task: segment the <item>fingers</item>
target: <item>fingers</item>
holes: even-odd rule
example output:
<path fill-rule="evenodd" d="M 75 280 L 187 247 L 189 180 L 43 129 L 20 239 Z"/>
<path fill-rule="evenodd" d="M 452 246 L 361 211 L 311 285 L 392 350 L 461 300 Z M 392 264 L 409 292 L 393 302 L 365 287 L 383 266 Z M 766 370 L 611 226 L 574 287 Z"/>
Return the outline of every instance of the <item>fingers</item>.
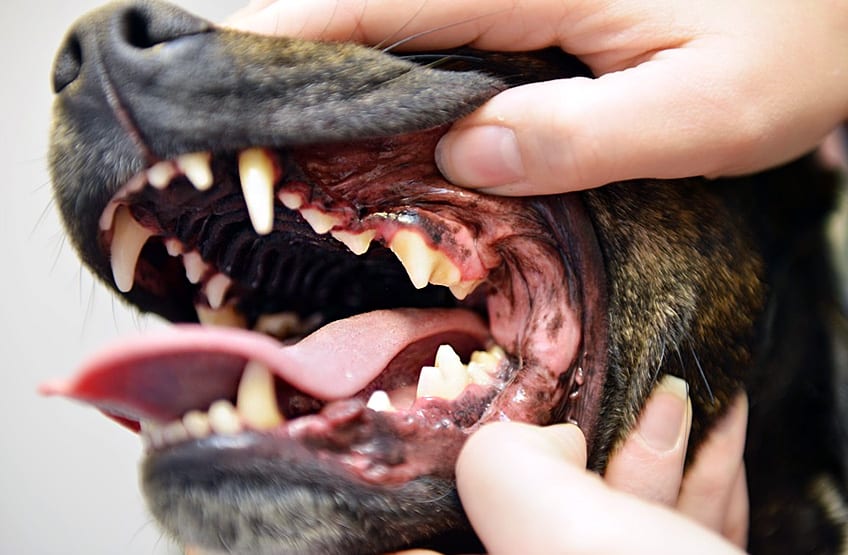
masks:
<path fill-rule="evenodd" d="M 677 508 L 692 519 L 710 528 L 726 533 L 739 545 L 743 545 L 747 534 L 747 514 L 748 502 L 745 482 L 743 458 L 747 420 L 747 397 L 741 393 L 722 420 L 711 432 L 696 454 L 695 459 L 683 482 Z"/>
<path fill-rule="evenodd" d="M 611 458 L 605 474 L 605 482 L 612 487 L 647 500 L 673 506 L 677 503 L 682 478 L 692 414 L 686 382 L 673 376 L 665 376 L 652 393 L 639 419 L 637 426 Z"/>

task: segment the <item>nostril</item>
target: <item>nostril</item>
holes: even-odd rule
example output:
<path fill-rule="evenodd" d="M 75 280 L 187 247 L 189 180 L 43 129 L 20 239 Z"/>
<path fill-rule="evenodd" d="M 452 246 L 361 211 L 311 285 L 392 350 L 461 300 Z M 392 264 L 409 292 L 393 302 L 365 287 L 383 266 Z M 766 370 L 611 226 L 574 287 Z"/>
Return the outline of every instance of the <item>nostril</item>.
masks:
<path fill-rule="evenodd" d="M 151 22 L 145 13 L 137 9 L 130 9 L 123 15 L 123 36 L 127 44 L 140 49 L 149 48 L 166 41 L 169 37 L 158 37 L 152 34 Z"/>
<path fill-rule="evenodd" d="M 166 42 L 172 41 L 181 37 L 208 30 L 208 24 L 204 21 L 184 13 L 143 4 L 131 7 L 119 14 L 116 23 L 122 40 L 127 44 L 138 49 L 147 49 Z"/>
<path fill-rule="evenodd" d="M 54 66 L 53 77 L 53 89 L 55 93 L 59 93 L 79 76 L 82 67 L 83 59 L 82 48 L 78 36 L 72 33 L 65 41 L 59 52 Z"/>

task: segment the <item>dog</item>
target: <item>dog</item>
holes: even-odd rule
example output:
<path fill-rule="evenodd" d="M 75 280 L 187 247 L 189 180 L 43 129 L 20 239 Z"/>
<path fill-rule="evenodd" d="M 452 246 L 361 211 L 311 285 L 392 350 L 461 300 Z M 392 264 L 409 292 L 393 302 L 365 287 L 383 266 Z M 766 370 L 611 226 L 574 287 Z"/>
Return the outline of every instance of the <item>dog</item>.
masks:
<path fill-rule="evenodd" d="M 50 159 L 54 192 L 71 241 L 88 267 L 130 304 L 178 323 L 172 331 L 129 339 L 98 354 L 71 379 L 46 385 L 43 391 L 86 401 L 140 434 L 147 445 L 141 482 L 150 510 L 163 529 L 182 544 L 231 553 L 378 553 L 424 544 L 453 552 L 474 548 L 475 541 L 454 489 L 453 463 L 466 437 L 488 421 L 513 420 L 537 423 L 576 422 L 587 436 L 590 468 L 601 473 L 658 380 L 668 373 L 688 380 L 693 408 L 690 456 L 740 389 L 750 396 L 750 418 L 746 459 L 751 502 L 750 551 L 762 553 L 836 553 L 845 551 L 845 329 L 827 229 L 839 196 L 839 178 L 809 157 L 758 175 L 735 179 L 625 182 L 578 193 L 523 199 L 489 197 L 448 184 L 435 167 L 433 147 L 450 125 L 508 86 L 588 73 L 583 65 L 558 51 L 506 54 L 462 50 L 396 56 L 356 45 L 264 37 L 224 30 L 157 0 L 114 3 L 84 17 L 70 30 L 55 60 L 53 86 L 56 93 Z"/>

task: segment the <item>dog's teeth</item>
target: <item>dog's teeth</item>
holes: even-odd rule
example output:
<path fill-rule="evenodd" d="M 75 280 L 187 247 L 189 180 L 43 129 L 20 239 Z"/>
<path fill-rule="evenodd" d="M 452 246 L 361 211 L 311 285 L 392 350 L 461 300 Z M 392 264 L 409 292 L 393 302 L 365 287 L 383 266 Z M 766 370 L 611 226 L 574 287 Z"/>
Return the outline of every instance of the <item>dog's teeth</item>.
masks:
<path fill-rule="evenodd" d="M 185 414 L 182 419 L 182 424 L 191 437 L 198 439 L 204 438 L 210 435 L 212 430 L 209 419 L 207 414 L 197 410 L 192 410 Z"/>
<path fill-rule="evenodd" d="M 398 230 L 390 242 L 390 248 L 400 261 L 407 272 L 414 286 L 418 289 L 424 288 L 428 283 L 433 270 L 434 263 L 432 255 L 432 251 L 421 236 L 417 232 L 406 230 Z"/>
<path fill-rule="evenodd" d="M 346 245 L 350 251 L 357 255 L 365 254 L 376 234 L 376 230 L 369 230 L 359 233 L 353 233 L 346 231 L 330 231 L 332 237 Z"/>
<path fill-rule="evenodd" d="M 195 251 L 183 254 L 183 262 L 185 267 L 187 280 L 193 284 L 199 283 L 204 274 L 209 270 L 210 266 L 204 262 L 199 252 Z"/>
<path fill-rule="evenodd" d="M 285 207 L 291 210 L 297 210 L 301 208 L 303 204 L 303 200 L 301 194 L 284 191 L 280 191 L 277 196 L 277 197 Z"/>
<path fill-rule="evenodd" d="M 299 316 L 294 312 L 282 312 L 284 313 L 262 315 L 258 318 L 253 330 L 279 338 L 283 338 L 303 332 L 303 325 Z"/>
<path fill-rule="evenodd" d="M 166 189 L 176 175 L 176 170 L 172 162 L 167 161 L 157 163 L 147 170 L 147 178 L 149 183 L 155 188 L 161 190 Z"/>
<path fill-rule="evenodd" d="M 204 325 L 239 328 L 246 329 L 247 325 L 245 316 L 240 313 L 233 304 L 229 304 L 216 310 L 207 307 L 200 304 L 195 306 L 199 322 Z"/>
<path fill-rule="evenodd" d="M 178 167 L 197 190 L 204 191 L 210 189 L 213 184 L 214 180 L 211 168 L 211 153 L 207 152 L 198 152 L 179 156 L 176 161 Z"/>
<path fill-rule="evenodd" d="M 237 410 L 230 401 L 224 400 L 219 400 L 212 403 L 208 412 L 210 427 L 216 434 L 223 435 L 235 435 L 243 430 Z"/>
<path fill-rule="evenodd" d="M 217 310 L 222 306 L 225 296 L 228 291 L 232 281 L 229 277 L 222 273 L 217 273 L 210 278 L 204 285 L 204 289 L 209 305 L 213 310 Z"/>
<path fill-rule="evenodd" d="M 111 245 L 111 263 L 115 284 L 120 291 L 126 293 L 133 288 L 136 265 L 140 254 L 145 242 L 154 234 L 136 221 L 126 206 L 120 206 L 116 212 L 114 222 L 114 232 Z"/>
<path fill-rule="evenodd" d="M 140 432 L 144 446 L 147 447 L 159 448 L 165 445 L 163 430 L 162 426 L 152 421 L 141 420 L 140 423 Z"/>
<path fill-rule="evenodd" d="M 376 390 L 370 396 L 366 406 L 370 409 L 379 412 L 387 412 L 394 411 L 395 409 L 386 391 L 380 390 Z"/>
<path fill-rule="evenodd" d="M 259 430 L 265 430 L 273 428 L 284 422 L 284 418 L 278 409 L 273 376 L 267 368 L 255 361 L 249 361 L 246 366 L 238 387 L 237 400 L 237 410 L 243 421 L 252 428 Z"/>
<path fill-rule="evenodd" d="M 299 211 L 302 216 L 317 234 L 324 234 L 340 223 L 339 218 L 314 208 L 304 208 Z"/>
<path fill-rule="evenodd" d="M 166 250 L 171 257 L 176 257 L 182 255 L 184 250 L 182 243 L 177 239 L 172 237 L 165 240 L 164 243 Z"/>
<path fill-rule="evenodd" d="M 459 300 L 465 299 L 470 293 L 474 291 L 481 282 L 480 280 L 475 280 L 471 281 L 461 281 L 452 285 L 449 285 L 449 289 L 454 297 Z"/>
<path fill-rule="evenodd" d="M 170 445 L 176 444 L 187 440 L 191 437 L 188 431 L 181 421 L 175 421 L 167 424 L 161 429 L 165 444 Z"/>
<path fill-rule="evenodd" d="M 266 235 L 272 231 L 274 220 L 274 163 L 265 150 L 258 148 L 253 148 L 242 151 L 239 155 L 239 170 L 243 194 L 251 222 L 257 234 Z"/>
<path fill-rule="evenodd" d="M 495 375 L 505 354 L 500 347 L 495 346 L 487 351 L 476 351 L 471 354 L 469 362 L 467 365 L 467 371 L 470 379 L 473 383 L 483 385 L 489 385 L 495 381 Z"/>
<path fill-rule="evenodd" d="M 437 351 L 435 359 L 435 365 L 422 367 L 417 388 L 416 397 L 438 397 L 450 400 L 457 398 L 471 381 L 466 366 L 461 361 L 460 357 L 450 345 L 441 345 Z"/>

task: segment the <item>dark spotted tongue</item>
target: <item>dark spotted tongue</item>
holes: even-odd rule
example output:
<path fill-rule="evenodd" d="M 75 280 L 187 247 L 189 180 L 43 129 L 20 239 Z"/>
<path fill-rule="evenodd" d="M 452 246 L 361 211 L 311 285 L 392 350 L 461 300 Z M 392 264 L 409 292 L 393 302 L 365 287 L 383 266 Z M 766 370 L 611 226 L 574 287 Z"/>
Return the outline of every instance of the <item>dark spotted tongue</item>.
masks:
<path fill-rule="evenodd" d="M 192 409 L 204 409 L 214 400 L 233 397 L 244 366 L 248 360 L 258 361 L 278 376 L 301 391 L 320 399 L 330 401 L 353 396 L 372 381 L 402 352 L 410 346 L 438 336 L 446 337 L 455 336 L 466 342 L 471 338 L 479 345 L 484 345 L 489 333 L 483 321 L 474 313 L 457 309 L 400 309 L 370 312 L 328 324 L 294 345 L 284 346 L 268 336 L 245 330 L 184 325 L 126 340 L 110 346 L 88 361 L 77 375 L 68 380 L 47 383 L 40 390 L 47 395 L 61 395 L 87 402 L 116 417 L 136 421 L 140 419 L 167 420 L 173 419 Z"/>

